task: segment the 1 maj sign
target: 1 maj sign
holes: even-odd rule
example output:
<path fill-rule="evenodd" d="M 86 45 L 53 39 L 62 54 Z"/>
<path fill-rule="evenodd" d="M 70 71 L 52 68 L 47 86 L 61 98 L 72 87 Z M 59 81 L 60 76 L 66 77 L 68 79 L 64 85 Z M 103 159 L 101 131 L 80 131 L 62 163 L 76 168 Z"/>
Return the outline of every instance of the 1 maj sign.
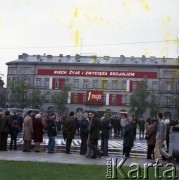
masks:
<path fill-rule="evenodd" d="M 87 103 L 96 103 L 94 102 L 101 103 L 103 100 L 103 92 L 101 91 L 87 91 L 86 100 Z"/>

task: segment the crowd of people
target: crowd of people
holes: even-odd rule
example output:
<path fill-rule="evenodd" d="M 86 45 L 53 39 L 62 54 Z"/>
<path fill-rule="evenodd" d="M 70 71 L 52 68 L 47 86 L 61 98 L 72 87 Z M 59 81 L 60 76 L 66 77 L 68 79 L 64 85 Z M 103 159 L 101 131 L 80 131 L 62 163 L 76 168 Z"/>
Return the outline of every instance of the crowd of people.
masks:
<path fill-rule="evenodd" d="M 139 139 L 146 139 L 148 147 L 147 150 L 147 159 L 155 159 L 155 161 L 159 161 L 160 154 L 169 161 L 173 158 L 168 154 L 169 142 L 169 134 L 171 127 L 177 125 L 179 121 L 171 121 L 168 117 L 163 117 L 163 113 L 158 113 L 156 117 L 149 118 L 146 120 L 142 117 L 138 119 L 134 114 L 129 114 L 125 111 L 111 116 L 111 113 L 104 113 L 103 117 L 99 117 L 97 112 L 93 112 L 89 113 L 85 112 L 75 113 L 72 111 L 68 114 L 46 113 L 35 113 L 30 109 L 24 117 L 20 114 L 13 113 L 13 114 L 8 111 L 4 113 L 0 111 L 0 151 L 7 151 L 7 140 L 9 133 L 11 138 L 9 149 L 12 150 L 17 150 L 17 141 L 18 133 L 22 131 L 24 140 L 23 149 L 24 152 L 30 152 L 32 148 L 31 144 L 34 140 L 34 152 L 40 152 L 44 134 L 47 134 L 48 138 L 48 153 L 55 153 L 55 138 L 60 131 L 66 143 L 66 153 L 71 155 L 71 143 L 77 133 L 80 136 L 81 140 L 80 154 L 90 158 L 99 158 L 102 156 L 108 156 L 108 142 L 111 135 L 112 134 L 123 139 L 123 154 L 125 157 L 129 157 L 136 138 L 137 130 L 139 127 Z M 101 139 L 101 144 L 99 147 L 98 140 Z M 165 142 L 166 142 L 167 149 L 163 147 Z"/>

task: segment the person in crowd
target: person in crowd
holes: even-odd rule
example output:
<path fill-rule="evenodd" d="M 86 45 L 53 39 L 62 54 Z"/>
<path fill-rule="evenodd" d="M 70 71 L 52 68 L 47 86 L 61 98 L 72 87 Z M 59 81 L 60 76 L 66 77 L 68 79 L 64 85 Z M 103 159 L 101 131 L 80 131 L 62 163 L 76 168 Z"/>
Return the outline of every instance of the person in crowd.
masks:
<path fill-rule="evenodd" d="M 147 146 L 148 144 L 147 153 L 147 159 L 152 159 L 152 154 L 153 156 L 153 160 L 154 158 L 154 151 L 156 140 L 157 124 L 157 119 L 154 117 L 151 122 L 151 124 L 147 126 L 146 131 Z"/>
<path fill-rule="evenodd" d="M 127 114 L 125 113 L 121 113 L 121 118 L 120 122 L 121 126 L 121 137 L 123 137 L 124 131 L 124 127 L 126 123 L 127 119 Z"/>
<path fill-rule="evenodd" d="M 144 139 L 145 123 L 145 121 L 143 117 L 141 117 L 138 123 L 139 125 L 139 139 Z"/>
<path fill-rule="evenodd" d="M 94 155 L 93 151 L 90 146 L 89 143 L 90 145 L 90 133 L 89 135 L 90 128 L 92 117 L 92 113 L 89 113 L 88 116 L 88 122 L 89 122 L 87 130 L 88 130 L 88 134 L 87 143 L 87 152 L 85 156 L 85 157 L 90 158 L 94 157 Z"/>
<path fill-rule="evenodd" d="M 55 152 L 54 147 L 55 149 L 55 138 L 57 135 L 57 129 L 55 121 L 56 117 L 55 113 L 50 113 L 50 116 L 48 120 L 47 121 L 47 134 L 49 138 L 48 145 L 48 153 L 53 153 Z"/>
<path fill-rule="evenodd" d="M 162 113 L 158 113 L 157 116 L 158 121 L 157 128 L 156 141 L 154 150 L 155 162 L 158 162 L 159 161 L 160 153 L 169 161 L 167 162 L 171 162 L 172 158 L 166 151 L 163 145 L 163 144 L 166 139 L 166 125 L 163 118 L 163 114 Z"/>
<path fill-rule="evenodd" d="M 43 138 L 44 128 L 41 118 L 42 118 L 41 114 L 36 114 L 35 117 L 34 124 L 33 122 L 34 132 L 34 144 L 35 152 L 40 152 L 40 143 L 44 142 L 43 141 Z"/>
<path fill-rule="evenodd" d="M 167 152 L 169 152 L 169 138 L 171 127 L 172 127 L 171 124 L 170 118 L 166 118 L 165 120 L 166 128 L 166 140 Z"/>
<path fill-rule="evenodd" d="M 23 116 L 21 112 L 20 111 L 17 115 L 17 123 L 19 127 L 20 131 L 21 132 L 22 132 L 23 122 Z"/>
<path fill-rule="evenodd" d="M 33 122 L 32 117 L 31 117 L 33 112 L 31 111 L 33 110 L 29 110 L 27 113 L 26 117 L 24 119 L 24 128 L 23 141 L 24 139 L 23 150 L 25 152 L 30 152 L 31 146 L 31 142 L 33 138 L 34 129 L 33 128 Z"/>
<path fill-rule="evenodd" d="M 98 140 L 100 136 L 100 119 L 96 112 L 92 112 L 92 118 L 89 129 L 89 145 L 90 147 L 93 151 L 93 156 L 90 158 L 95 158 L 99 157 L 100 158 L 103 154 L 103 153 L 98 147 Z"/>
<path fill-rule="evenodd" d="M 20 131 L 20 130 L 17 120 L 14 120 L 11 125 L 10 128 L 10 134 L 11 138 L 10 145 L 10 150 L 12 150 L 12 147 L 14 143 L 14 150 L 17 150 L 17 138 L 18 134 Z"/>
<path fill-rule="evenodd" d="M 111 127 L 110 118 L 108 114 L 106 113 L 105 113 L 101 120 L 101 150 L 104 154 L 102 155 L 107 156 L 108 156 L 108 143 L 109 135 Z"/>
<path fill-rule="evenodd" d="M 71 111 L 63 123 L 63 133 L 65 134 L 66 138 L 66 152 L 67 154 L 71 154 L 70 150 L 71 146 L 72 140 L 73 139 L 76 132 L 75 118 L 74 117 L 75 113 L 72 111 Z"/>
<path fill-rule="evenodd" d="M 80 122 L 80 134 L 81 142 L 80 153 L 81 155 L 85 155 L 87 152 L 87 147 L 88 131 L 88 127 L 89 123 L 88 118 L 88 114 L 86 113 L 82 113 L 82 118 Z"/>
<path fill-rule="evenodd" d="M 128 117 L 124 127 L 124 132 L 123 137 L 124 135 L 123 148 L 123 156 L 124 154 L 127 159 L 130 155 L 130 153 L 134 143 L 134 134 L 133 129 L 134 131 L 133 125 L 133 121 L 132 117 L 129 117 L 129 119 Z"/>
<path fill-rule="evenodd" d="M 132 114 L 132 123 L 133 127 L 134 139 L 136 139 L 136 134 L 138 121 L 136 115 L 134 114 Z"/>
<path fill-rule="evenodd" d="M 10 130 L 10 128 L 9 128 L 11 124 L 11 116 L 9 111 L 6 111 L 4 115 L 3 114 L 0 120 L 0 151 L 7 151 L 7 142 L 8 134 Z"/>
<path fill-rule="evenodd" d="M 65 122 L 68 116 L 68 114 L 63 114 L 60 119 L 62 126 L 62 134 L 65 141 L 67 137 L 67 134 L 65 128 Z"/>
<path fill-rule="evenodd" d="M 115 136 L 119 136 L 121 131 L 121 127 L 120 118 L 119 114 L 116 114 L 114 117 L 113 122 L 114 120 L 114 134 Z"/>
<path fill-rule="evenodd" d="M 81 112 L 82 111 L 78 112 L 77 113 L 74 117 L 75 124 L 76 128 L 77 135 L 81 134 L 80 133 L 80 123 L 82 116 Z"/>

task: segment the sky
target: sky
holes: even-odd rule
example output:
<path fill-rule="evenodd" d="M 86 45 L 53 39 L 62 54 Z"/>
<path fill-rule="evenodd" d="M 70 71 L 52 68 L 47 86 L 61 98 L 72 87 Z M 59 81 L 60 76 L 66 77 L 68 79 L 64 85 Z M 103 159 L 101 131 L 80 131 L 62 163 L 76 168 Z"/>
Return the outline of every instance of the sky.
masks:
<path fill-rule="evenodd" d="M 6 84 L 7 76 L 7 67 L 6 62 L 12 61 L 17 59 L 19 54 L 26 53 L 31 55 L 38 54 L 50 54 L 56 56 L 60 54 L 71 55 L 79 54 L 86 55 L 109 56 L 118 56 L 122 55 L 129 56 L 137 56 L 139 57 L 143 55 L 161 57 L 165 56 L 176 58 L 179 54 L 179 44 L 177 40 L 179 37 L 179 0 L 49 0 L 0 0 L 0 72 L 0 76 Z"/>

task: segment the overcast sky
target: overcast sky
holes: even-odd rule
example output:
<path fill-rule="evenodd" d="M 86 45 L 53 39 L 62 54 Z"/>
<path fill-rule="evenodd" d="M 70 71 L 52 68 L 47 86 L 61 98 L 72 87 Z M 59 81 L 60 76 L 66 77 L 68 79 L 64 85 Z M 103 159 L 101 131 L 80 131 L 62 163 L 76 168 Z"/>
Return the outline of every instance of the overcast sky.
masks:
<path fill-rule="evenodd" d="M 168 57 L 178 57 L 177 44 L 177 37 L 179 38 L 179 0 L 42 0 L 0 0 L 0 73 L 5 75 L 1 78 L 6 82 L 7 69 L 6 62 L 17 59 L 18 55 L 23 53 L 34 54 L 53 54 L 51 55 L 68 54 L 72 55 L 79 54 L 95 54 L 98 56 L 118 56 L 122 55 L 129 56 L 142 56 L 143 54 L 147 56 Z"/>

